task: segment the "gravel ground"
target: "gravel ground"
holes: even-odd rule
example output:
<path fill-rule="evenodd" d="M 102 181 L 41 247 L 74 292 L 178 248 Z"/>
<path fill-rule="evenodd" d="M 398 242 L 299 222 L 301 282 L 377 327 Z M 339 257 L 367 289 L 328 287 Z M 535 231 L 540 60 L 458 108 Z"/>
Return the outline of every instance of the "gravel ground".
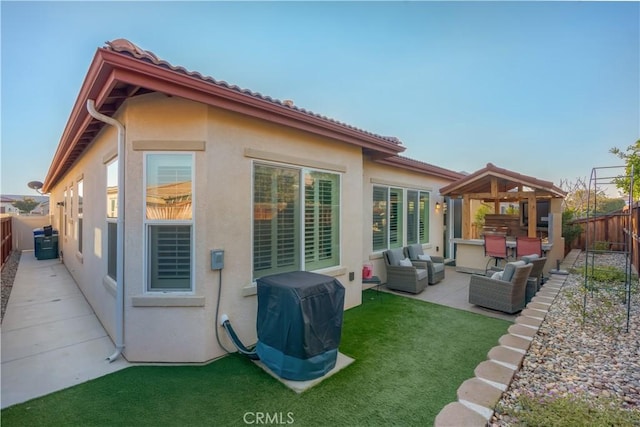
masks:
<path fill-rule="evenodd" d="M 3 267 L 0 280 L 1 282 L 1 319 L 3 320 L 7 304 L 11 291 L 16 273 L 18 268 L 21 252 L 17 251 L 13 251 L 10 256 L 7 262 Z"/>
<path fill-rule="evenodd" d="M 524 359 L 522 367 L 498 404 L 491 426 L 518 426 L 518 420 L 505 414 L 505 410 L 519 410 L 518 397 L 523 395 L 539 400 L 561 397 L 583 397 L 590 402 L 609 400 L 615 402 L 616 407 L 637 412 L 640 426 L 640 295 L 636 278 L 631 299 L 630 331 L 626 332 L 626 304 L 620 304 L 620 297 L 612 298 L 613 292 L 601 292 L 602 299 L 588 297 L 586 321 L 582 324 L 583 297 L 580 291 L 585 282 L 582 274 L 570 274 L 562 290 L 555 301 Z M 598 254 L 594 264 L 598 266 L 624 266 L 624 257 L 616 254 Z M 579 269 L 584 267 L 585 258 L 584 253 L 577 260 L 575 268 Z"/>

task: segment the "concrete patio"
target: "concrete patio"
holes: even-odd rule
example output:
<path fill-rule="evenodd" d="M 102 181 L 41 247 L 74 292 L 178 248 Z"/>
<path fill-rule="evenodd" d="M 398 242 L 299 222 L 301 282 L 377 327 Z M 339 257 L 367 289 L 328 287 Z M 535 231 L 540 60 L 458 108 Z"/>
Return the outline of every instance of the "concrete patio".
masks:
<path fill-rule="evenodd" d="M 116 348 L 66 268 L 58 259 L 37 261 L 32 251 L 23 251 L 2 326 L 1 377 L 1 407 L 3 408 L 82 383 L 129 366 L 122 357 L 110 364 L 106 359 Z"/>
<path fill-rule="evenodd" d="M 131 366 L 123 357 L 110 364 L 106 359 L 116 348 L 66 268 L 58 259 L 37 261 L 32 251 L 23 251 L 2 326 L 2 356 L 2 386 L 1 407 L 3 408 L 60 390 Z M 466 302 L 470 274 L 456 272 L 454 267 L 447 267 L 445 279 L 437 284 L 429 287 L 419 295 L 414 295 L 390 291 L 381 285 L 379 294 L 366 297 L 383 301 L 386 294 L 391 293 L 477 313 L 514 322 L 516 316 L 477 307 Z"/>
<path fill-rule="evenodd" d="M 473 305 L 468 302 L 468 290 L 471 274 L 465 273 L 457 272 L 454 266 L 446 266 L 445 277 L 443 280 L 434 285 L 430 285 L 422 292 L 418 294 L 413 294 L 391 290 L 382 285 L 380 287 L 380 292 L 386 292 L 433 303 L 476 313 L 513 322 L 516 318 L 517 314 L 512 315 Z"/>

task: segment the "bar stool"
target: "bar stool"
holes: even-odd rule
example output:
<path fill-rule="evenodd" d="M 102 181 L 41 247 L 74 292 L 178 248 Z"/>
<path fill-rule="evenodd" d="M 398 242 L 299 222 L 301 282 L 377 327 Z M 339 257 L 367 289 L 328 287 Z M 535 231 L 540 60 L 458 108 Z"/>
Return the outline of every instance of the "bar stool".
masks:
<path fill-rule="evenodd" d="M 498 235 L 484 234 L 484 250 L 485 256 L 490 257 L 495 260 L 495 265 L 497 268 L 499 260 L 503 260 L 506 264 L 508 257 L 507 247 L 506 242 L 506 236 Z M 486 263 L 485 271 L 491 261 L 491 259 Z"/>
<path fill-rule="evenodd" d="M 541 239 L 539 238 L 524 237 L 518 236 L 516 239 L 516 258 L 519 258 L 523 256 L 535 254 L 542 258 L 542 246 Z"/>

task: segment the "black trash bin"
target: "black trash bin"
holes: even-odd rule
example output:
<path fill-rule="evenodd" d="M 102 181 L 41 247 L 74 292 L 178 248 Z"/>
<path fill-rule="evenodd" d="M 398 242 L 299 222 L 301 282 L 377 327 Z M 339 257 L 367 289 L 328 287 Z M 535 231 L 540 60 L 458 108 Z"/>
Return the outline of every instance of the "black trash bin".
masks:
<path fill-rule="evenodd" d="M 285 379 L 301 381 L 317 378 L 326 374 L 335 367 L 340 340 L 343 316 L 345 291 L 343 286 L 336 278 L 314 273 L 299 271 L 268 276 L 257 280 L 258 307 L 257 324 L 258 341 L 256 351 L 260 359 L 272 372 Z"/>
<path fill-rule="evenodd" d="M 41 260 L 58 258 L 58 231 L 53 229 L 50 225 L 43 228 L 37 228 L 33 230 L 34 236 L 34 250 L 36 259 Z"/>

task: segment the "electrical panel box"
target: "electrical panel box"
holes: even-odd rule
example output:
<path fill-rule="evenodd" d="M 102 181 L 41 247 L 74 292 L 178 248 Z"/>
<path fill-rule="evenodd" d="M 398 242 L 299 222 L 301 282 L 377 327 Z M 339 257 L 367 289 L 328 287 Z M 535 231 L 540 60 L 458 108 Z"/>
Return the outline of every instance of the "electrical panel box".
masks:
<path fill-rule="evenodd" d="M 211 269 L 214 270 L 220 270 L 224 268 L 224 250 L 220 249 L 213 249 L 215 250 L 211 250 Z"/>

